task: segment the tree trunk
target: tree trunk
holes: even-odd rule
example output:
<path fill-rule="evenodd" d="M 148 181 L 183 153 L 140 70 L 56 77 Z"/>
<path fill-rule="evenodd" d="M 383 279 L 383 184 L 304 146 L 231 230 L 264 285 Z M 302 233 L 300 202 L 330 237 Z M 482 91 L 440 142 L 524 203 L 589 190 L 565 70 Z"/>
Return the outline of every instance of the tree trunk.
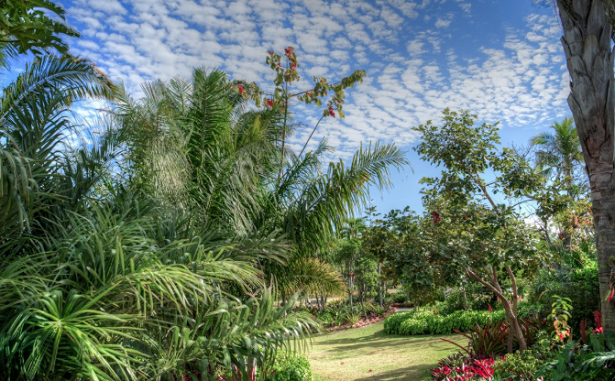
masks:
<path fill-rule="evenodd" d="M 470 270 L 466 268 L 466 274 L 477 280 L 495 294 L 500 301 L 502 302 L 509 326 L 509 330 L 513 333 L 516 338 L 519 345 L 519 351 L 522 353 L 528 348 L 521 328 L 517 316 L 518 290 L 514 274 L 509 266 L 504 266 L 512 282 L 512 303 L 505 297 L 498 280 L 497 271 L 495 267 L 491 265 L 492 274 L 489 280 L 491 283 L 486 281 Z M 509 351 L 512 352 L 512 345 L 509 346 Z"/>
<path fill-rule="evenodd" d="M 463 303 L 464 310 L 467 311 L 469 310 L 468 300 L 467 299 L 467 295 L 465 287 L 462 287 L 462 291 Z"/>
<path fill-rule="evenodd" d="M 561 40 L 567 60 L 567 64 L 571 79 L 571 93 L 567 99 L 574 118 L 589 175 L 596 242 L 603 322 L 604 330 L 615 331 L 615 309 L 613 303 L 609 307 L 604 301 L 609 292 L 611 273 L 609 257 L 615 256 L 615 200 L 614 167 L 614 143 L 613 136 L 615 108 L 613 82 L 614 71 L 613 52 L 611 48 L 612 29 L 610 13 L 611 4 L 606 0 L 558 0 L 559 11 L 564 31 L 564 35 Z"/>
<path fill-rule="evenodd" d="M 378 273 L 378 277 L 379 297 L 379 303 L 380 307 L 383 307 L 383 291 L 381 275 L 381 262 L 378 262 L 377 273 Z"/>

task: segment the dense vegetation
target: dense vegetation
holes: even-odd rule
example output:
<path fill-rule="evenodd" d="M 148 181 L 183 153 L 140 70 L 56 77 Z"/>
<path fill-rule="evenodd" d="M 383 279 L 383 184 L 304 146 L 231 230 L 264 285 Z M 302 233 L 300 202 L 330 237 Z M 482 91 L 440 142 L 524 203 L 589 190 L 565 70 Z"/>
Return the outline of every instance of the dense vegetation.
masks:
<path fill-rule="evenodd" d="M 374 144 L 360 149 L 347 167 L 340 162 L 323 168 L 323 155 L 331 150 L 323 141 L 316 150 L 295 154 L 283 146 L 290 133 L 288 98 L 292 95 L 283 91 L 269 98 L 253 84 L 230 80 L 223 71 L 195 69 L 192 78 L 144 84 L 145 98 L 136 100 L 112 82 L 90 62 L 69 56 L 61 36 L 77 34 L 47 17 L 45 11 L 63 15 L 62 9 L 48 2 L 0 2 L 5 16 L 3 32 L 15 38 L 1 47 L 8 58 L 29 51 L 36 56 L 12 84 L 5 87 L 1 101 L 1 174 L 0 215 L 2 235 L 0 254 L 0 378 L 15 380 L 241 379 L 268 378 L 274 368 L 277 379 L 296 379 L 291 368 L 302 361 L 292 356 L 317 327 L 310 314 L 292 311 L 300 291 L 316 287 L 333 293 L 344 287 L 330 266 L 315 259 L 321 247 L 326 247 L 345 218 L 364 205 L 369 186 L 388 187 L 388 170 L 406 165 L 403 152 L 391 145 Z M 109 101 L 109 107 L 93 129 L 78 124 L 68 111 L 76 100 L 95 97 Z M 328 86 L 317 82 L 308 103 L 335 102 L 340 112 L 344 89 L 363 78 L 360 72 Z M 283 58 L 270 52 L 269 59 L 288 65 L 276 76 L 285 89 L 298 78 L 295 54 L 288 48 Z M 14 12 L 26 12 L 22 27 L 15 26 Z M 335 96 L 325 99 L 326 91 L 335 91 Z M 289 354 L 275 362 L 282 350 Z M 254 100 L 263 107 L 249 107 Z"/>
<path fill-rule="evenodd" d="M 438 176 L 423 178 L 422 213 L 413 212 L 411 207 L 382 214 L 369 205 L 370 188 L 391 187 L 390 172 L 407 166 L 406 154 L 395 146 L 372 143 L 360 147 L 350 160 L 327 163 L 332 151 L 325 140 L 308 150 L 319 120 L 297 154 L 287 144 L 295 130 L 293 107 L 297 102 L 316 108 L 320 118 L 344 118 L 345 91 L 362 81 L 366 73 L 359 70 L 334 82 L 317 76 L 311 89 L 297 89 L 299 60 L 291 46 L 282 55 L 269 50 L 263 57 L 273 76 L 272 93 L 220 71 L 195 68 L 191 77 L 143 84 L 143 98 L 135 99 L 89 61 L 71 56 L 64 38 L 79 35 L 63 23 L 64 9 L 46 0 L 0 1 L 0 66 L 5 70 L 10 59 L 26 55 L 33 57 L 12 83 L 3 88 L 0 108 L 0 380 L 311 380 L 309 362 L 297 353 L 307 346 L 306 338 L 321 329 L 358 328 L 385 319 L 386 334 L 411 335 L 458 333 L 469 340 L 467 346 L 448 340 L 459 352 L 442 360 L 433 371 L 433 380 L 499 379 L 518 380 L 607 380 L 615 378 L 614 283 L 611 277 L 614 195 L 596 197 L 596 189 L 613 193 L 612 60 L 606 73 L 606 99 L 587 100 L 573 85 L 572 118 L 554 122 L 551 131 L 536 135 L 527 146 L 506 147 L 501 144 L 497 124 L 479 124 L 472 112 L 444 110 L 441 122 L 430 121 L 413 128 L 423 139 L 414 147 L 420 158 L 442 170 Z M 565 31 L 566 55 L 578 58 L 577 46 L 593 46 L 583 58 L 611 47 L 613 5 L 605 1 L 559 1 Z M 96 98 L 108 104 L 92 127 L 81 124 L 70 113 L 76 101 Z M 590 147 L 595 129 L 584 111 L 598 108 L 602 104 L 610 132 Z M 584 67 L 571 71 L 573 82 L 582 79 Z M 389 316 L 400 304 L 414 310 Z M 599 38 L 578 29 L 602 30 Z M 596 145 L 611 148 L 595 153 Z"/>

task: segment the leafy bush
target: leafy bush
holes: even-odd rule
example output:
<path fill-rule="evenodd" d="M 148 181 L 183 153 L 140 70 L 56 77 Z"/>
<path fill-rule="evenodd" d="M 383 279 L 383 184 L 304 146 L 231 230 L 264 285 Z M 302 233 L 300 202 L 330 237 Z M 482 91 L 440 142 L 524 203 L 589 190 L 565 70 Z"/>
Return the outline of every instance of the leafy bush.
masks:
<path fill-rule="evenodd" d="M 325 327 L 327 327 L 331 325 L 334 321 L 334 319 L 333 315 L 329 312 L 324 312 L 316 314 L 316 321 L 321 325 Z"/>
<path fill-rule="evenodd" d="M 276 359 L 273 376 L 269 379 L 273 381 L 312 381 L 312 374 L 309 361 L 305 356 L 285 354 L 277 357 Z"/>
<path fill-rule="evenodd" d="M 476 325 L 485 326 L 488 321 L 498 321 L 506 318 L 503 310 L 485 311 L 456 311 L 448 315 L 436 314 L 432 311 L 423 309 L 418 311 L 412 311 L 391 315 L 385 319 L 384 329 L 387 334 L 413 335 L 430 334 L 446 334 L 453 333 L 455 330 L 464 332 L 473 329 Z M 523 319 L 533 315 L 536 307 L 522 304 L 519 307 L 519 317 Z"/>
<path fill-rule="evenodd" d="M 500 380 L 519 381 L 532 381 L 536 380 L 535 375 L 545 362 L 545 355 L 536 350 L 528 349 L 521 354 L 517 352 L 513 354 L 506 354 L 503 358 L 497 359 L 494 365 L 494 379 Z"/>
<path fill-rule="evenodd" d="M 542 366 L 535 376 L 544 376 L 544 381 L 577 381 L 586 380 L 609 381 L 615 379 L 615 335 L 611 331 L 604 334 L 600 333 L 594 333 L 590 335 L 591 345 L 582 345 L 577 341 L 571 340 L 564 346 L 560 348 L 557 358 L 553 361 L 549 362 Z"/>
<path fill-rule="evenodd" d="M 503 320 L 496 322 L 487 321 L 484 327 L 479 325 L 475 325 L 472 330 L 460 334 L 469 339 L 469 343 L 466 349 L 458 344 L 446 339 L 441 339 L 459 347 L 471 357 L 481 359 L 492 357 L 506 353 L 507 347 L 507 339 L 509 331 Z"/>
<path fill-rule="evenodd" d="M 593 311 L 600 310 L 600 298 L 597 265 L 593 262 L 580 269 L 562 269 L 555 271 L 551 271 L 543 270 L 532 284 L 530 294 L 533 296 L 530 302 L 540 304 L 543 312 L 548 313 L 551 311 L 551 304 L 553 303 L 555 295 L 566 297 L 571 299 L 572 309 L 574 312 L 568 322 L 572 329 L 576 330 L 579 328 L 581 320 L 593 321 Z"/>

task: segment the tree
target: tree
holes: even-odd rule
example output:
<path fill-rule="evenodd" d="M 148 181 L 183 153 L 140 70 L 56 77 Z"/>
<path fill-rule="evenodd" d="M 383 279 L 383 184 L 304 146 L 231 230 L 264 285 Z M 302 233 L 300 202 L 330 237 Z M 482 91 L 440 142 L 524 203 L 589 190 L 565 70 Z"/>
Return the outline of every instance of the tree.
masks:
<path fill-rule="evenodd" d="M 558 0 L 559 13 L 565 33 L 561 40 L 567 60 L 571 81 L 568 103 L 572 112 L 582 148 L 590 184 L 599 272 L 600 294 L 603 301 L 602 308 L 604 330 L 615 330 L 615 305 L 605 302 L 613 287 L 613 283 L 611 258 L 615 255 L 615 181 L 614 152 L 615 114 L 613 53 L 612 49 L 614 4 L 611 0 Z"/>
<path fill-rule="evenodd" d="M 454 112 L 447 109 L 443 112 L 443 126 L 436 126 L 430 121 L 413 129 L 422 133 L 422 141 L 415 149 L 424 160 L 444 168 L 439 178 L 424 178 L 420 181 L 427 186 L 424 199 L 426 210 L 430 211 L 433 223 L 438 228 L 432 228 L 432 239 L 423 250 L 425 259 L 432 263 L 437 263 L 442 271 L 459 277 L 463 274 L 476 280 L 495 294 L 504 307 L 511 332 L 517 340 L 521 352 L 527 348 L 517 316 L 518 290 L 514 271 L 536 253 L 535 245 L 536 239 L 531 228 L 525 224 L 515 208 L 520 198 L 537 190 L 542 180 L 533 170 L 528 163 L 510 149 L 501 147 L 496 125 L 485 124 L 474 126 L 475 116 L 466 111 Z M 512 293 L 508 296 L 501 285 L 499 272 L 505 273 L 511 283 Z M 493 195 L 502 195 L 509 205 L 497 202 Z M 509 352 L 513 341 L 509 338 Z"/>
<path fill-rule="evenodd" d="M 560 122 L 555 122 L 550 126 L 554 133 L 544 132 L 533 137 L 530 142 L 532 146 L 537 148 L 536 155 L 537 158 L 536 163 L 539 169 L 544 171 L 545 175 L 552 175 L 555 179 L 563 184 L 568 196 L 572 198 L 577 196 L 579 192 L 575 187 L 574 170 L 583 165 L 583 155 L 579 141 L 578 134 L 574 125 L 574 120 L 569 117 Z"/>
<path fill-rule="evenodd" d="M 80 34 L 65 24 L 64 9 L 48 0 L 25 0 L 21 1 L 5 0 L 0 0 L 0 65 L 6 65 L 6 56 L 11 57 L 29 52 L 39 55 L 45 52 L 49 52 L 50 47 L 62 54 L 68 53 L 68 45 L 62 40 L 63 36 L 76 37 Z M 49 14 L 60 18 L 58 20 L 49 16 Z"/>

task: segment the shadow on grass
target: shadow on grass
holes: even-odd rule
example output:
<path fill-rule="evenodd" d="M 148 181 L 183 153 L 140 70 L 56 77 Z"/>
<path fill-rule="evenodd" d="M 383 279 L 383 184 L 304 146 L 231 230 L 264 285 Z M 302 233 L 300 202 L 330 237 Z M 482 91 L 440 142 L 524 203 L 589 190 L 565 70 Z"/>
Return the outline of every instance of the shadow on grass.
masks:
<path fill-rule="evenodd" d="M 441 340 L 437 340 L 443 335 L 417 336 L 410 336 L 386 335 L 383 331 L 379 331 L 371 335 L 356 337 L 338 339 L 334 338 L 319 341 L 317 345 L 320 347 L 327 347 L 329 351 L 350 351 L 368 348 L 373 349 L 386 348 L 390 348 L 415 344 L 421 347 L 441 348 L 443 349 L 449 346 L 453 347 L 451 344 Z M 443 337 L 456 341 L 457 336 L 453 335 L 446 335 Z M 463 337 L 459 336 L 461 342 L 465 341 Z"/>
<path fill-rule="evenodd" d="M 407 380 L 418 381 L 426 379 L 430 373 L 429 371 L 430 367 L 427 365 L 416 365 L 397 369 L 386 372 L 382 372 L 377 374 L 371 374 L 364 377 L 358 378 L 353 381 L 390 381 Z"/>

